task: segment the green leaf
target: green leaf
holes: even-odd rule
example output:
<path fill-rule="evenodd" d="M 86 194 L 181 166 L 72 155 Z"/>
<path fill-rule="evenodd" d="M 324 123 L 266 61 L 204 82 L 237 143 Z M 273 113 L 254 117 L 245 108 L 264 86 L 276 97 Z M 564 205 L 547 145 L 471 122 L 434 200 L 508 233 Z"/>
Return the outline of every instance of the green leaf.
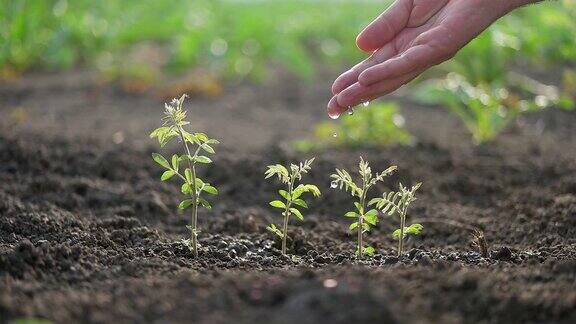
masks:
<path fill-rule="evenodd" d="M 277 208 L 285 209 L 286 207 L 285 203 L 279 200 L 275 200 L 269 203 L 269 204 L 274 207 Z"/>
<path fill-rule="evenodd" d="M 208 193 L 213 195 L 217 195 L 218 194 L 218 190 L 214 187 L 209 185 L 205 185 L 202 189 L 204 191 Z"/>
<path fill-rule="evenodd" d="M 372 214 L 367 214 L 364 216 L 364 220 L 369 224 L 375 226 L 378 220 L 377 213 L 376 214 L 370 213 Z"/>
<path fill-rule="evenodd" d="M 184 183 L 181 187 L 181 192 L 186 195 L 190 194 L 191 192 L 191 185 L 190 187 L 189 183 Z"/>
<path fill-rule="evenodd" d="M 345 217 L 356 218 L 359 216 L 357 212 L 353 211 L 350 211 L 348 212 L 344 215 Z"/>
<path fill-rule="evenodd" d="M 287 200 L 289 200 L 289 196 L 287 191 L 283 190 L 279 190 L 279 194 L 284 198 Z"/>
<path fill-rule="evenodd" d="M 308 208 L 308 206 L 306 202 L 302 199 L 297 199 L 292 202 L 292 203 L 296 205 L 300 206 L 304 208 Z"/>
<path fill-rule="evenodd" d="M 351 231 L 355 230 L 358 226 L 358 222 L 353 222 L 355 223 L 350 224 L 349 229 Z"/>
<path fill-rule="evenodd" d="M 368 202 L 368 206 L 370 206 L 374 204 L 378 204 L 382 199 L 383 198 L 374 198 L 372 199 Z"/>
<path fill-rule="evenodd" d="M 214 150 L 210 145 L 206 144 L 202 144 L 201 147 L 203 150 L 211 154 L 214 154 L 215 152 Z"/>
<path fill-rule="evenodd" d="M 404 227 L 404 238 L 408 235 L 420 235 L 424 227 L 420 224 L 413 224 L 407 227 Z M 400 236 L 400 228 L 397 228 L 392 234 L 395 239 L 398 239 Z"/>
<path fill-rule="evenodd" d="M 185 172 L 185 177 L 188 183 L 192 183 L 192 172 L 190 168 L 186 168 L 184 174 Z"/>
<path fill-rule="evenodd" d="M 363 254 L 370 257 L 374 256 L 375 252 L 375 249 L 371 246 L 367 246 L 363 248 Z"/>
<path fill-rule="evenodd" d="M 273 233 L 278 236 L 282 239 L 284 236 L 281 230 L 277 228 L 275 224 L 271 224 L 265 228 L 267 229 L 267 230 Z"/>
<path fill-rule="evenodd" d="M 152 157 L 155 162 L 167 169 L 171 169 L 170 165 L 166 159 L 161 155 L 157 153 L 152 153 Z"/>
<path fill-rule="evenodd" d="M 219 144 L 220 142 L 218 140 L 214 139 L 209 139 L 205 142 L 208 144 Z"/>
<path fill-rule="evenodd" d="M 168 170 L 164 172 L 161 177 L 161 181 L 166 181 L 173 177 L 176 173 L 172 170 Z"/>
<path fill-rule="evenodd" d="M 363 214 L 363 209 L 359 202 L 354 202 L 354 206 L 355 205 L 357 209 L 360 214 Z"/>
<path fill-rule="evenodd" d="M 198 197 L 199 203 L 205 208 L 209 210 L 212 210 L 212 207 L 207 200 L 203 199 L 205 198 Z"/>
<path fill-rule="evenodd" d="M 206 164 L 211 163 L 212 161 L 211 159 L 205 156 L 197 156 L 195 159 L 196 162 Z"/>
<path fill-rule="evenodd" d="M 193 201 L 192 199 L 186 199 L 179 203 L 179 209 L 183 210 L 187 208 L 191 205 L 192 205 Z"/>
<path fill-rule="evenodd" d="M 366 213 L 364 216 L 376 216 L 378 215 L 378 211 L 376 209 L 372 209 L 367 212 Z"/>
<path fill-rule="evenodd" d="M 178 172 L 179 166 L 179 159 L 178 155 L 174 154 L 172 157 L 172 166 L 175 171 Z"/>
<path fill-rule="evenodd" d="M 290 208 L 290 210 L 299 220 L 303 221 L 304 219 L 303 215 L 301 213 L 298 209 L 294 208 Z"/>

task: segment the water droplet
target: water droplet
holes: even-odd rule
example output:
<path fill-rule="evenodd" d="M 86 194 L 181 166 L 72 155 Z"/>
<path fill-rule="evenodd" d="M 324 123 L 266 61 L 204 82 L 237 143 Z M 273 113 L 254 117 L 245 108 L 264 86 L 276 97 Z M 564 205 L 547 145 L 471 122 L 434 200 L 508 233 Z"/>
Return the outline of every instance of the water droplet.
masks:
<path fill-rule="evenodd" d="M 354 113 L 354 107 L 350 107 L 348 110 L 348 115 L 353 115 Z"/>
<path fill-rule="evenodd" d="M 326 288 L 333 288 L 337 287 L 338 283 L 338 281 L 330 278 L 323 281 L 323 286 Z"/>
<path fill-rule="evenodd" d="M 331 188 L 333 189 L 337 188 L 338 184 L 336 181 L 332 181 L 330 185 Z"/>
<path fill-rule="evenodd" d="M 335 120 L 339 118 L 340 116 L 340 114 L 336 113 L 335 113 L 328 111 L 328 115 L 331 119 Z"/>
<path fill-rule="evenodd" d="M 364 107 L 367 107 L 370 103 L 371 102 L 367 101 L 362 104 Z"/>
<path fill-rule="evenodd" d="M 402 127 L 405 125 L 405 120 L 403 116 L 399 114 L 394 114 L 393 117 L 393 121 L 394 125 L 401 128 Z"/>
<path fill-rule="evenodd" d="M 336 138 L 338 136 L 336 132 L 335 131 L 332 135 L 332 137 Z"/>

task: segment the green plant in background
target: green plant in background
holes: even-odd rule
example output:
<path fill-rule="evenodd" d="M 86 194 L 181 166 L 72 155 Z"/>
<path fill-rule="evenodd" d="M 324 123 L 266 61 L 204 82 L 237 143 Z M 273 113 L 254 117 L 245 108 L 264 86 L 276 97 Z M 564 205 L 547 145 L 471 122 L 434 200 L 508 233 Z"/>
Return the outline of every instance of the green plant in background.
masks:
<path fill-rule="evenodd" d="M 382 197 L 373 199 L 367 204 L 370 206 L 375 205 L 377 209 L 382 210 L 382 213 L 387 214 L 391 216 L 395 213 L 400 217 L 400 227 L 393 232 L 393 237 L 398 239 L 398 256 L 401 256 L 404 250 L 404 240 L 407 235 L 418 235 L 423 231 L 423 226 L 417 223 L 406 226 L 407 211 L 411 203 L 416 200 L 415 193 L 420 187 L 422 183 L 418 183 L 409 189 L 400 183 L 399 186 L 399 191 L 384 193 Z"/>
<path fill-rule="evenodd" d="M 397 145 L 407 145 L 411 143 L 412 138 L 404 128 L 404 117 L 399 113 L 397 105 L 392 103 L 372 103 L 370 106 L 357 109 L 353 115 L 344 115 L 337 121 L 328 121 L 319 123 L 315 128 L 315 140 L 308 139 L 296 141 L 293 144 L 298 151 L 305 152 L 312 151 L 329 147 L 348 147 L 352 148 L 371 147 L 389 147 Z"/>
<path fill-rule="evenodd" d="M 516 95 L 511 93 L 507 88 L 483 83 L 476 86 L 471 85 L 464 77 L 451 72 L 444 81 L 432 80 L 418 88 L 414 96 L 416 100 L 422 103 L 443 105 L 460 118 L 473 137 L 475 143 L 479 144 L 492 140 L 514 119 L 521 113 L 545 108 L 557 100 L 557 96 L 536 95 L 532 101 L 522 100 Z"/>
<path fill-rule="evenodd" d="M 369 231 L 371 227 L 376 225 L 378 221 L 378 211 L 375 209 L 367 209 L 368 190 L 377 183 L 382 181 L 396 170 L 396 166 L 391 166 L 385 170 L 379 173 L 373 173 L 369 164 L 361 156 L 359 164 L 359 173 L 361 180 L 359 183 L 354 182 L 351 176 L 346 170 L 340 169 L 336 169 L 336 173 L 331 175 L 332 180 L 331 184 L 331 188 L 338 188 L 347 192 L 358 199 L 354 203 L 356 210 L 347 212 L 344 216 L 355 219 L 353 223 L 349 225 L 349 231 L 357 231 L 357 247 L 356 254 L 359 259 L 365 255 L 372 256 L 375 251 L 373 247 L 369 246 L 364 246 L 363 239 L 363 233 Z"/>
<path fill-rule="evenodd" d="M 286 255 L 287 230 L 290 217 L 293 215 L 301 221 L 305 219 L 299 208 L 308 208 L 307 202 L 301 198 L 302 194 L 309 192 L 315 197 L 319 197 L 321 193 L 317 186 L 310 184 L 297 184 L 297 181 L 300 181 L 304 175 L 310 171 L 314 158 L 313 158 L 297 164 L 290 164 L 289 169 L 282 165 L 278 164 L 268 166 L 265 175 L 265 180 L 275 176 L 286 186 L 286 190 L 279 190 L 279 194 L 284 200 L 275 200 L 270 202 L 271 207 L 282 209 L 283 220 L 283 224 L 281 229 L 272 223 L 266 228 L 271 232 L 278 236 L 282 241 L 281 250 L 282 248 L 282 254 Z"/>
<path fill-rule="evenodd" d="M 154 130 L 150 135 L 151 138 L 157 138 L 162 148 L 174 139 L 178 139 L 182 143 L 183 155 L 174 154 L 171 159 L 171 163 L 159 153 L 152 153 L 153 160 L 166 170 L 161 177 L 161 181 L 166 181 L 176 176 L 182 181 L 181 192 L 185 195 L 191 197 L 181 201 L 179 208 L 183 210 L 191 207 L 191 219 L 188 227 L 192 239 L 184 241 L 191 249 L 195 256 L 198 256 L 198 207 L 202 206 L 210 211 L 211 205 L 207 200 L 201 197 L 202 193 L 214 195 L 218 194 L 218 190 L 213 186 L 198 177 L 196 171 L 196 164 L 208 164 L 213 161 L 202 153 L 214 154 L 215 152 L 211 145 L 220 143 L 216 140 L 209 138 L 206 134 L 198 132 L 190 133 L 183 128 L 190 124 L 186 119 L 186 113 L 183 109 L 183 105 L 186 95 L 182 95 L 179 99 L 173 99 L 170 104 L 166 104 L 163 119 L 163 126 Z M 184 162 L 186 163 L 183 171 L 179 164 Z"/>

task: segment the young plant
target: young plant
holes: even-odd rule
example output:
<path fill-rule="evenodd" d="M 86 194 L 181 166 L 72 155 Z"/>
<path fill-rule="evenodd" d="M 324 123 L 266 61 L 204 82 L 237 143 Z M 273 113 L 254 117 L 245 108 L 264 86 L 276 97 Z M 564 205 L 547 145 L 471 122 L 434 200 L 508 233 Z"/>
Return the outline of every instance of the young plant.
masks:
<path fill-rule="evenodd" d="M 398 239 L 398 256 L 402 255 L 404 248 L 404 240 L 407 235 L 419 235 L 423 229 L 423 225 L 415 223 L 409 226 L 406 226 L 407 211 L 411 203 L 416 200 L 415 193 L 420 187 L 422 183 L 418 183 L 409 189 L 400 183 L 399 186 L 399 191 L 395 192 L 384 193 L 382 197 L 372 199 L 368 204 L 369 206 L 374 205 L 385 214 L 388 213 L 389 217 L 395 213 L 400 217 L 400 227 L 393 232 L 393 237 Z"/>
<path fill-rule="evenodd" d="M 331 175 L 332 180 L 331 187 L 342 189 L 358 199 L 354 203 L 356 210 L 347 212 L 344 216 L 356 219 L 349 227 L 349 231 L 357 230 L 357 247 L 356 254 L 359 259 L 366 255 L 370 256 L 374 254 L 374 248 L 370 246 L 364 247 L 363 238 L 363 233 L 369 231 L 371 227 L 376 225 L 378 220 L 378 211 L 374 209 L 367 210 L 367 196 L 369 189 L 378 182 L 383 181 L 385 177 L 391 174 L 396 170 L 396 166 L 391 166 L 384 171 L 373 174 L 368 162 L 364 161 L 361 156 L 359 166 L 359 174 L 361 178 L 361 182 L 355 183 L 350 174 L 345 170 L 336 169 L 336 173 Z"/>
<path fill-rule="evenodd" d="M 191 234 L 191 239 L 185 241 L 192 251 L 198 257 L 198 247 L 197 238 L 199 232 L 197 222 L 197 216 L 199 205 L 211 211 L 211 206 L 208 201 L 201 196 L 203 192 L 213 195 L 218 194 L 218 190 L 213 186 L 198 177 L 196 171 L 197 164 L 208 164 L 213 161 L 202 153 L 215 154 L 214 150 L 211 145 L 220 143 L 216 140 L 210 139 L 205 133 L 189 133 L 183 128 L 190 123 L 186 119 L 186 113 L 183 109 L 183 105 L 186 95 L 182 95 L 179 99 L 173 99 L 170 104 L 165 104 L 164 118 L 162 118 L 163 126 L 154 130 L 150 135 L 151 138 L 157 138 L 162 148 L 176 138 L 182 145 L 183 155 L 174 154 L 171 158 L 171 163 L 160 154 L 156 153 L 151 154 L 154 161 L 167 170 L 161 176 L 161 181 L 166 181 L 176 176 L 182 182 L 181 191 L 184 195 L 190 197 L 181 201 L 178 208 L 184 210 L 191 207 L 191 216 L 190 223 L 187 227 Z M 179 166 L 185 161 L 184 170 Z"/>
<path fill-rule="evenodd" d="M 278 228 L 274 223 L 270 224 L 267 229 L 279 237 L 282 241 L 282 254 L 286 255 L 287 229 L 289 220 L 291 215 L 295 216 L 302 222 L 304 218 L 298 207 L 304 208 L 308 208 L 306 201 L 299 197 L 304 193 L 310 192 L 316 197 L 320 196 L 320 191 L 317 186 L 310 184 L 298 184 L 296 187 L 296 182 L 301 180 L 304 174 L 308 173 L 315 158 L 303 161 L 298 165 L 292 164 L 287 168 L 279 164 L 268 166 L 264 176 L 266 180 L 276 175 L 281 182 L 286 186 L 286 190 L 279 190 L 279 194 L 285 200 L 275 200 L 270 202 L 270 206 L 284 210 L 282 214 L 284 218 L 283 222 L 282 229 Z"/>

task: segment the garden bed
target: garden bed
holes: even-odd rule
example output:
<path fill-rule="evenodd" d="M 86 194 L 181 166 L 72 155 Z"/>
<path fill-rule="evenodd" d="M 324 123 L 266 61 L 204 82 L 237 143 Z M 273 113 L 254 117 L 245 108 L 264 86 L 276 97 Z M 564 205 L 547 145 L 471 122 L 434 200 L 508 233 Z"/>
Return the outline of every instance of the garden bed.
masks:
<path fill-rule="evenodd" d="M 200 212 L 200 256 L 195 259 L 181 240 L 187 236 L 188 215 L 177 212 L 179 186 L 157 181 L 160 171 L 149 156 L 157 148 L 147 135 L 158 124 L 163 101 L 152 96 L 127 96 L 110 87 L 98 85 L 90 75 L 75 72 L 59 75 L 35 75 L 0 90 L 0 321 L 26 317 L 46 318 L 55 322 L 111 322 L 280 323 L 471 322 L 576 322 L 576 114 L 553 109 L 528 116 L 510 127 L 492 144 L 474 147 L 458 121 L 439 108 L 418 107 L 400 98 L 408 128 L 419 141 L 412 147 L 352 150 L 336 149 L 318 153 L 309 180 L 324 192 L 320 199 L 312 201 L 304 223 L 291 222 L 288 250 L 297 257 L 281 256 L 277 240 L 264 228 L 272 221 L 279 222 L 280 215 L 266 204 L 275 196 L 278 186 L 262 178 L 267 164 L 299 160 L 303 157 L 289 149 L 288 142 L 309 134 L 315 122 L 324 119 L 327 83 L 311 87 L 285 76 L 267 86 L 239 85 L 217 100 L 193 98 L 188 103 L 193 124 L 222 141 L 213 165 L 200 172 L 221 190 L 212 212 Z M 355 170 L 360 154 L 379 171 L 394 163 L 401 170 L 376 188 L 381 191 L 392 188 L 399 180 L 405 183 L 424 182 L 409 216 L 426 226 L 421 236 L 408 239 L 406 255 L 397 258 L 391 231 L 398 226 L 395 218 L 384 218 L 365 238 L 377 251 L 376 257 L 357 262 L 354 256 L 354 236 L 348 232 L 344 214 L 352 203 L 347 195 L 330 188 L 329 174 L 337 167 Z M 470 232 L 440 222 L 456 222 L 483 229 L 489 245 L 489 256 L 483 257 L 471 243 Z"/>

